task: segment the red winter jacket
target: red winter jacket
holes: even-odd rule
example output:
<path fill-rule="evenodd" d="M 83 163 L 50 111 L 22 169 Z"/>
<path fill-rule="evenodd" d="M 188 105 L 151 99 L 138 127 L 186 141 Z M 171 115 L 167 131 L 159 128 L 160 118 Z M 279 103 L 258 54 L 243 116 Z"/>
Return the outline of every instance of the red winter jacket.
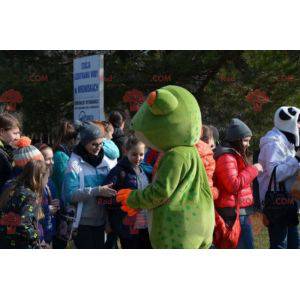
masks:
<path fill-rule="evenodd" d="M 215 181 L 215 185 L 218 189 L 219 193 L 219 197 L 215 201 L 215 207 L 219 208 L 230 207 L 235 207 L 235 202 L 236 196 L 239 201 L 241 208 L 247 207 L 253 205 L 253 194 L 251 184 L 258 174 L 257 169 L 251 165 L 247 165 L 242 156 L 232 149 L 228 148 L 222 148 L 228 150 L 222 151 L 225 153 L 218 156 L 216 153 L 216 160 Z"/>

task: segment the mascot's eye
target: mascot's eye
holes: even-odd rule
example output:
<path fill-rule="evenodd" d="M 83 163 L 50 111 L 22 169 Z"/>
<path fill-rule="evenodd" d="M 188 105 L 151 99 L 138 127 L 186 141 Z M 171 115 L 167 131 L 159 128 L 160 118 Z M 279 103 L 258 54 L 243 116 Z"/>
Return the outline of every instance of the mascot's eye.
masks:
<path fill-rule="evenodd" d="M 292 108 L 294 107 L 290 107 L 289 106 L 288 111 L 292 116 L 295 116 L 296 115 L 296 111 Z"/>
<path fill-rule="evenodd" d="M 291 115 L 290 117 L 284 110 L 281 110 L 279 114 L 279 118 L 282 120 L 290 120 L 291 119 Z"/>

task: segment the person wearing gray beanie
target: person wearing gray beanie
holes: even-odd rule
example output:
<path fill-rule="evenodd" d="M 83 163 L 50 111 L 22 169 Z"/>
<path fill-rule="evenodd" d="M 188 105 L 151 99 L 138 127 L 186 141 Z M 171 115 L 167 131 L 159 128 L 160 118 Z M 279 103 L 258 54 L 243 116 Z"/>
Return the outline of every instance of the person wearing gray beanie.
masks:
<path fill-rule="evenodd" d="M 252 136 L 252 132 L 250 129 L 244 122 L 237 118 L 233 118 L 230 123 L 227 129 L 226 134 L 225 140 L 228 142 L 232 142 L 240 140 L 247 137 L 251 137 Z"/>
<path fill-rule="evenodd" d="M 101 131 L 100 127 L 95 124 L 91 123 L 81 123 L 78 127 L 78 125 L 77 123 L 79 134 L 79 139 L 80 143 L 84 146 L 91 142 L 92 141 L 104 137 L 104 132 Z"/>
<path fill-rule="evenodd" d="M 237 118 L 233 118 L 230 123 L 226 131 L 225 144 L 217 148 L 214 157 L 216 161 L 215 176 L 216 187 L 219 192 L 219 196 L 214 203 L 217 214 L 215 231 L 216 235 L 222 237 L 214 241 L 216 248 L 229 248 L 252 249 L 254 245 L 252 227 L 250 217 L 254 212 L 253 207 L 254 202 L 253 198 L 252 181 L 264 170 L 260 164 L 250 165 L 247 160 L 247 148 L 249 147 L 252 133 L 249 127 L 243 122 Z M 236 222 L 240 223 L 241 230 L 237 238 L 228 238 L 223 235 L 223 229 L 224 222 L 231 228 Z M 222 242 L 227 239 L 226 243 Z"/>
<path fill-rule="evenodd" d="M 76 248 L 83 249 L 95 249 L 104 248 L 104 231 L 106 224 L 106 211 L 103 205 L 98 204 L 97 199 L 100 197 L 106 197 L 110 198 L 116 196 L 116 191 L 112 188 L 112 184 L 102 185 L 110 170 L 114 167 L 116 163 L 113 165 L 105 155 L 103 147 L 104 132 L 97 125 L 90 123 L 77 123 L 76 126 L 79 133 L 79 143 L 74 149 L 69 160 L 67 169 L 64 178 L 62 195 L 67 204 L 77 204 L 76 219 L 72 227 L 77 229 L 77 234 L 74 240 Z"/>

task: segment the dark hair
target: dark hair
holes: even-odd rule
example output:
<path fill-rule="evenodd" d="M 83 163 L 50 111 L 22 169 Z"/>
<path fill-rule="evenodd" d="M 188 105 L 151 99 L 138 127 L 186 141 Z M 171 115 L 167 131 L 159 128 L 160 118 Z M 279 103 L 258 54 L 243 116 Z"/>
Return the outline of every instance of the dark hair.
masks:
<path fill-rule="evenodd" d="M 213 133 L 212 129 L 208 126 L 206 125 L 202 125 L 202 133 L 201 140 L 206 143 L 208 143 L 211 138 L 213 138 Z"/>
<path fill-rule="evenodd" d="M 8 113 L 1 113 L 0 116 L 0 128 L 3 128 L 5 130 L 9 130 L 16 127 L 20 129 L 21 127 L 19 122 L 17 118 L 16 118 L 12 115 Z"/>
<path fill-rule="evenodd" d="M 242 140 L 238 140 L 238 141 L 229 142 L 225 143 L 225 145 L 230 147 L 237 151 L 243 158 L 246 162 L 247 163 L 248 163 L 248 159 L 246 158 L 249 156 L 249 152 L 247 147 L 245 150 L 245 146 L 244 148 Z"/>
<path fill-rule="evenodd" d="M 113 111 L 109 116 L 109 121 L 113 126 L 115 128 L 120 128 L 122 124 L 125 120 L 124 114 L 123 116 L 119 111 Z"/>
<path fill-rule="evenodd" d="M 57 140 L 56 138 L 55 147 L 54 146 L 55 150 L 60 144 L 69 144 L 71 141 L 76 139 L 78 133 L 77 132 L 72 122 L 65 120 L 60 124 L 60 125 L 58 129 Z"/>
<path fill-rule="evenodd" d="M 133 135 L 132 135 L 128 137 L 125 143 L 125 147 L 126 151 L 128 151 L 139 144 L 145 144 L 139 140 Z"/>

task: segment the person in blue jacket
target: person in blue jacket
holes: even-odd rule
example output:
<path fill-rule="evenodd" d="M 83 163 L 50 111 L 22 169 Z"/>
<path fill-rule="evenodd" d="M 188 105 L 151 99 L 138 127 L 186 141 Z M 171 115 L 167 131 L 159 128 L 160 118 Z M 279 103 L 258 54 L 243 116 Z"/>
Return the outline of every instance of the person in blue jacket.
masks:
<path fill-rule="evenodd" d="M 76 219 L 72 227 L 77 229 L 77 234 L 74 238 L 75 246 L 80 249 L 99 249 L 104 248 L 104 233 L 107 222 L 107 214 L 104 206 L 97 204 L 97 197 L 111 197 L 116 195 L 116 191 L 112 189 L 110 185 L 105 185 L 104 182 L 109 172 L 114 166 L 112 160 L 107 157 L 104 152 L 103 147 L 104 132 L 101 131 L 100 127 L 92 123 L 82 123 L 79 127 L 79 143 L 72 152 L 64 178 L 62 194 L 65 205 L 77 205 Z"/>
<path fill-rule="evenodd" d="M 77 135 L 77 131 L 74 125 L 69 121 L 64 120 L 60 125 L 58 130 L 57 139 L 54 148 L 54 150 L 52 178 L 56 188 L 58 198 L 60 198 L 63 180 L 65 171 L 66 171 L 68 162 L 72 151 L 75 144 Z"/>

